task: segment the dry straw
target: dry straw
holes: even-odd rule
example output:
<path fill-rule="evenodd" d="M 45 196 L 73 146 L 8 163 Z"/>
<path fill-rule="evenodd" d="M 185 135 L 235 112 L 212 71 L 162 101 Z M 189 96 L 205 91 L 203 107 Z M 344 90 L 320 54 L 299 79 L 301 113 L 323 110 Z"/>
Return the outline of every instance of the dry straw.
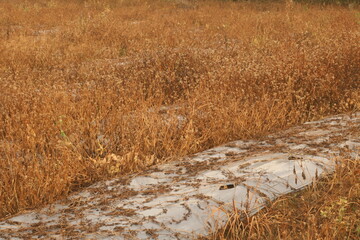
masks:
<path fill-rule="evenodd" d="M 179 4 L 167 1 L 56 1 L 1 1 L 0 8 L 0 217 L 8 216 L 24 209 L 37 207 L 60 198 L 79 188 L 98 180 L 142 170 L 149 166 L 203 150 L 234 139 L 252 138 L 308 120 L 331 114 L 359 109 L 360 65 L 359 20 L 354 11 L 338 7 L 313 7 L 298 5 L 292 7 L 291 18 L 287 18 L 285 4 L 262 4 L 223 2 L 185 2 L 195 7 L 183 7 Z"/>

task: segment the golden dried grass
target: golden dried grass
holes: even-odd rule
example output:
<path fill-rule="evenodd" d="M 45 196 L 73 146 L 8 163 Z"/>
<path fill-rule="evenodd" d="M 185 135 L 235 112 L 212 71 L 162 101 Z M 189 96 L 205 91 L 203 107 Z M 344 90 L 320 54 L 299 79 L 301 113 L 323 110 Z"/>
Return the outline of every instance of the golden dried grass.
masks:
<path fill-rule="evenodd" d="M 293 6 L 290 19 L 286 15 L 285 4 L 265 4 L 210 2 L 186 2 L 190 7 L 168 1 L 56 1 L 33 0 L 29 1 L 1 1 L 0 6 L 0 216 L 11 215 L 23 209 L 37 207 L 65 196 L 70 192 L 98 180 L 141 170 L 149 166 L 199 151 L 235 139 L 255 137 L 308 120 L 331 114 L 359 109 L 360 66 L 359 23 L 355 11 L 332 7 L 313 7 Z M 173 106 L 162 111 L 161 106 Z"/>

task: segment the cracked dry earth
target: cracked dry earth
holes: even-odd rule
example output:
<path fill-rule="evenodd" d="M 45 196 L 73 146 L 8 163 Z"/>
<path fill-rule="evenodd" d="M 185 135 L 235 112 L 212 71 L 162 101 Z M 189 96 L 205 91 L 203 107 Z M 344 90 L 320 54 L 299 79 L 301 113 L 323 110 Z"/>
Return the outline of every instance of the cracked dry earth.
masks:
<path fill-rule="evenodd" d="M 97 183 L 63 200 L 41 209 L 25 213 L 0 221 L 0 239 L 27 239 L 31 238 L 50 239 L 190 239 L 207 234 L 209 230 L 226 223 L 228 212 L 233 211 L 234 204 L 239 210 L 247 210 L 254 214 L 270 201 L 281 195 L 303 188 L 322 174 L 333 171 L 335 162 L 340 156 L 344 156 L 358 159 L 360 150 L 360 112 L 347 115 L 339 115 L 308 123 L 265 137 L 257 141 L 236 141 L 184 158 L 179 161 L 157 166 L 143 173 Z"/>

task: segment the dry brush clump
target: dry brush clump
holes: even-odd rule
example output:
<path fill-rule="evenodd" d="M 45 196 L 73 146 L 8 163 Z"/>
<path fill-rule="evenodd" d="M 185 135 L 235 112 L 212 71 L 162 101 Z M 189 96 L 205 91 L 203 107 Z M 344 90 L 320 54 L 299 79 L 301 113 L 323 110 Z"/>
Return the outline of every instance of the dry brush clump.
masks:
<path fill-rule="evenodd" d="M 70 192 L 97 180 L 141 170 L 149 166 L 202 150 L 234 139 L 254 137 L 308 120 L 331 114 L 359 109 L 360 68 L 359 23 L 355 10 L 331 7 L 305 7 L 295 4 L 289 18 L 282 4 L 261 4 L 188 1 L 186 9 L 181 4 L 164 1 L 49 1 L 33 0 L 29 1 L 1 1 L 0 9 L 0 216 L 6 216 L 27 208 L 32 208 L 65 196 Z"/>

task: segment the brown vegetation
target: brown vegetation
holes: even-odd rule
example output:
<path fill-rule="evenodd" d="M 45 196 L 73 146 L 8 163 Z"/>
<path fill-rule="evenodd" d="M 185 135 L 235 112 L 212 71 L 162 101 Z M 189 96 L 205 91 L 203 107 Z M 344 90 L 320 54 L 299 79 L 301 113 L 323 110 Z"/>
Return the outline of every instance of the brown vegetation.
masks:
<path fill-rule="evenodd" d="M 13 214 L 23 209 L 36 207 L 65 196 L 70 192 L 98 180 L 143 169 L 148 166 L 199 151 L 235 139 L 255 137 L 282 128 L 326 115 L 359 109 L 360 68 L 359 21 L 358 12 L 342 8 L 293 6 L 289 15 L 284 4 L 264 4 L 180 1 L 80 1 L 10 0 L 0 2 L 0 217 Z"/>

